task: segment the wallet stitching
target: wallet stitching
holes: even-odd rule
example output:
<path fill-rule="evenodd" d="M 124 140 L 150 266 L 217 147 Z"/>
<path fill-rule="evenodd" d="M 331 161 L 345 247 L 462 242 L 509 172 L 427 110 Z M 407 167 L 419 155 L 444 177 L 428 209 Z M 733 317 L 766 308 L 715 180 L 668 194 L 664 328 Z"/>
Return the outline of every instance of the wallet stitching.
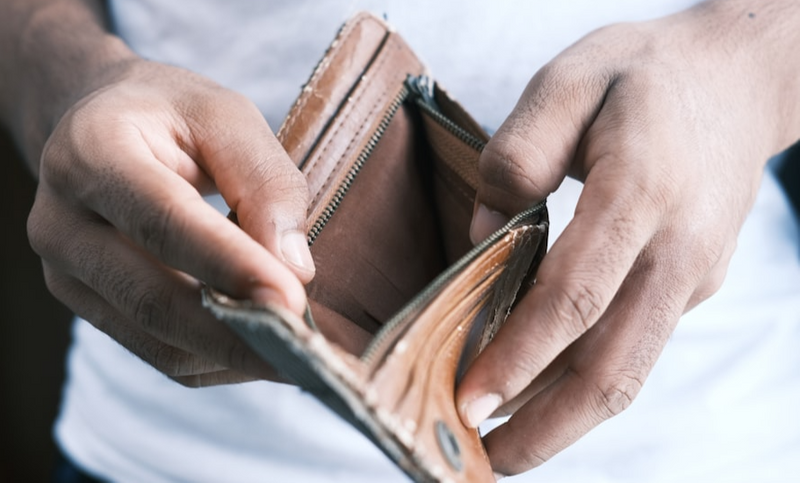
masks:
<path fill-rule="evenodd" d="M 316 204 L 322 195 L 329 187 L 335 174 L 337 174 L 340 167 L 352 147 L 366 127 L 373 122 L 372 115 L 383 102 L 389 91 L 385 88 L 379 95 L 348 144 L 334 167 L 328 175 L 312 201 L 312 205 Z M 337 135 L 344 125 L 345 121 L 341 121 L 338 125 L 333 133 L 327 139 L 325 145 L 319 153 L 311 161 L 307 173 L 312 173 L 327 150 L 333 145 L 332 141 L 336 139 Z M 374 70 L 379 70 L 386 61 L 394 56 L 390 54 L 383 56 L 375 65 Z M 368 93 L 368 89 L 364 88 L 351 103 L 351 109 L 362 97 Z M 345 115 L 342 119 L 346 119 Z"/>
<path fill-rule="evenodd" d="M 329 187 L 335 175 L 339 173 L 339 169 L 345 160 L 352 147 L 357 141 L 359 136 L 370 123 L 372 113 L 374 113 L 385 98 L 388 91 L 384 90 L 369 111 L 365 120 L 360 126 L 346 147 L 333 168 L 320 188 L 311 203 L 315 205 L 322 195 Z M 322 158 L 329 147 L 333 145 L 332 141 L 345 123 L 342 122 L 330 138 L 318 156 L 314 157 L 314 165 L 309 168 L 310 173 L 317 164 L 317 161 Z"/>
<path fill-rule="evenodd" d="M 368 93 L 369 89 L 365 88 L 360 90 L 355 98 L 350 99 L 348 113 L 341 115 L 342 122 L 339 122 L 334 132 L 326 139 L 324 148 L 310 161 L 308 170 L 309 174 L 313 171 L 319 160 L 332 144 L 332 140 L 336 139 L 337 135 L 345 123 L 344 121 L 352 110 L 354 105 L 357 105 L 358 101 Z M 352 137 L 350 142 L 345 149 L 341 157 L 344 157 L 365 126 L 370 121 L 370 117 L 389 90 L 383 90 L 379 95 L 372 107 L 365 117 L 364 122 L 359 126 L 358 130 Z M 374 70 L 379 70 L 382 66 L 392 55 L 383 55 L 374 66 Z M 361 78 L 366 77 L 366 72 Z"/>
<path fill-rule="evenodd" d="M 344 39 L 348 39 L 350 32 L 360 25 L 371 18 L 366 17 L 351 25 L 349 29 L 341 32 L 334 41 L 335 47 L 329 54 L 324 56 L 319 65 L 304 88 L 304 94 L 292 108 L 289 116 L 281 127 L 276 136 L 279 137 L 293 128 L 316 87 L 336 57 L 340 56 Z"/>

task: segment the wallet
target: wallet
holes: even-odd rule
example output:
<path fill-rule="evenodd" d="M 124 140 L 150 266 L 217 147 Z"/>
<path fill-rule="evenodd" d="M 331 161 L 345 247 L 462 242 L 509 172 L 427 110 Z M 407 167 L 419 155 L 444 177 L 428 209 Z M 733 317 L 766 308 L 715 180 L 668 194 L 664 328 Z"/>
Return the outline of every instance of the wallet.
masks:
<path fill-rule="evenodd" d="M 207 286 L 203 293 L 204 304 L 286 379 L 308 391 L 368 437 L 412 479 L 419 482 L 489 482 L 495 479 L 478 431 L 462 424 L 454 402 L 455 388 L 461 376 L 502 325 L 514 303 L 535 281 L 536 269 L 545 253 L 548 224 L 544 201 L 515 216 L 505 227 L 473 247 L 469 232 L 478 180 L 478 158 L 489 136 L 433 79 L 400 35 L 379 18 L 361 12 L 344 25 L 314 71 L 276 136 L 307 179 L 312 199 L 308 211 L 308 239 L 316 267 L 315 279 L 307 285 L 308 309 L 303 319 L 279 307 L 237 300 Z M 363 348 L 347 343 L 359 337 L 368 340 Z"/>

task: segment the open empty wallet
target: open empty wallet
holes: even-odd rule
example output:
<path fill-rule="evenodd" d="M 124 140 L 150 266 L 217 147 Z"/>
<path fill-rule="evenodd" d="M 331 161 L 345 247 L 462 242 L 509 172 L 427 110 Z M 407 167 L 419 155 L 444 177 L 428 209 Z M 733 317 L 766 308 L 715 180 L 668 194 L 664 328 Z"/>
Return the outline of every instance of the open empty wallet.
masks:
<path fill-rule="evenodd" d="M 478 180 L 478 156 L 489 138 L 477 123 L 429 77 L 425 68 L 399 35 L 379 18 L 361 13 L 346 23 L 316 68 L 277 135 L 308 181 L 312 199 L 308 213 L 308 239 L 316 266 L 316 277 L 307 287 L 309 308 L 304 319 L 282 309 L 234 299 L 208 287 L 203 291 L 204 304 L 285 377 L 318 398 L 363 433 L 416 482 L 486 482 L 495 480 L 478 432 L 461 423 L 454 401 L 455 387 L 462 374 L 504 322 L 516 298 L 534 283 L 535 272 L 545 252 L 548 223 L 544 202 L 516 215 L 507 225 L 474 247 L 470 241 L 469 230 Z M 326 326 L 370 334 L 366 348 L 353 353 L 326 333 Z"/>

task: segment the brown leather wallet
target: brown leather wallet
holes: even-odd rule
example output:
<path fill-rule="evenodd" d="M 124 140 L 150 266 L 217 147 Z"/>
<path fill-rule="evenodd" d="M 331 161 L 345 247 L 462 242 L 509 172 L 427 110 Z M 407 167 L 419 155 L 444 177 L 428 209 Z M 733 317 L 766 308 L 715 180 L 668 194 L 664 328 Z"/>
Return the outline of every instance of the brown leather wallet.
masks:
<path fill-rule="evenodd" d="M 285 377 L 310 392 L 371 439 L 415 481 L 495 481 L 478 431 L 464 426 L 455 408 L 454 393 L 459 378 L 503 323 L 519 293 L 530 287 L 545 251 L 548 222 L 544 202 L 514 217 L 506 226 L 475 247 L 469 240 L 469 228 L 478 180 L 478 156 L 489 138 L 477 123 L 427 75 L 426 69 L 399 35 L 377 17 L 361 13 L 346 23 L 316 68 L 277 135 L 286 150 L 306 176 L 312 196 L 308 219 L 308 239 L 317 269 L 315 279 L 307 287 L 309 309 L 304 320 L 281 308 L 232 299 L 211 288 L 204 289 L 204 304 Z M 348 334 L 367 331 L 371 338 L 364 350 L 348 349 Z M 328 327 L 339 327 L 337 333 L 327 333 Z"/>

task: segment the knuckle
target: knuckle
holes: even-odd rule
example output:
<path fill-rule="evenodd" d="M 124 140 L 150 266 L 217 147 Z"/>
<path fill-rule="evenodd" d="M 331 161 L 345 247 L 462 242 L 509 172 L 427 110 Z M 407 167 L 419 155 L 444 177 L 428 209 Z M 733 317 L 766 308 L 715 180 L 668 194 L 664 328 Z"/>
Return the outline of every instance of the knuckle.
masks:
<path fill-rule="evenodd" d="M 53 269 L 47 263 L 43 263 L 43 276 L 47 290 L 57 298 L 63 294 L 64 288 L 63 290 L 64 281 L 61 276 L 57 275 Z"/>
<path fill-rule="evenodd" d="M 599 65 L 587 50 L 579 51 L 572 51 L 568 50 L 546 64 L 536 73 L 527 89 L 528 92 L 533 93 L 527 106 L 526 115 L 532 118 L 549 105 L 583 105 L 587 103 L 596 104 L 602 99 L 604 93 L 609 89 L 617 75 L 612 68 L 604 65 Z"/>
<path fill-rule="evenodd" d="M 713 281 L 709 280 L 702 283 L 693 293 L 688 304 L 690 306 L 694 306 L 707 300 L 718 291 L 722 283 L 721 278 L 719 281 L 715 280 Z"/>
<path fill-rule="evenodd" d="M 732 239 L 732 242 L 728 243 L 722 232 L 715 232 L 699 227 L 693 230 L 694 232 L 687 237 L 686 253 L 692 254 L 698 269 L 705 273 L 720 263 L 727 253 L 732 254 L 735 249 L 736 241 L 735 234 Z"/>
<path fill-rule="evenodd" d="M 28 239 L 31 247 L 39 256 L 44 257 L 52 251 L 52 240 L 53 236 L 51 226 L 49 219 L 39 200 L 36 200 L 40 202 L 35 203 L 29 214 L 26 227 Z"/>
<path fill-rule="evenodd" d="M 269 220 L 278 225 L 286 223 L 281 220 L 288 217 L 295 218 L 292 223 L 304 223 L 310 197 L 307 181 L 300 171 L 293 165 L 277 160 L 269 160 L 254 164 L 248 179 L 255 180 L 238 197 L 232 200 L 232 207 L 238 214 L 242 223 L 246 225 L 253 219 Z"/>
<path fill-rule="evenodd" d="M 44 262 L 43 265 L 43 276 L 45 283 L 47 289 L 55 298 L 65 303 L 69 299 L 70 289 L 70 280 L 52 268 L 48 263 Z"/>
<path fill-rule="evenodd" d="M 728 265 L 737 245 L 735 234 L 729 234 L 724 230 L 710 228 L 693 221 L 687 226 L 681 226 L 681 229 L 673 229 L 663 235 L 663 243 L 670 245 L 675 252 L 681 256 L 673 263 L 680 263 L 680 267 L 674 267 L 676 273 L 683 274 L 683 283 L 695 283 L 701 293 L 705 294 L 704 299 L 716 292 L 720 287 L 726 274 Z"/>
<path fill-rule="evenodd" d="M 509 400 L 514 395 L 508 391 L 517 388 L 523 388 L 530 384 L 534 377 L 540 369 L 546 366 L 547 362 L 544 358 L 541 349 L 525 342 L 528 340 L 521 340 L 519 344 L 514 349 L 514 356 L 510 357 L 503 361 L 502 372 L 498 373 L 495 377 L 504 381 L 505 395 L 505 400 Z"/>
<path fill-rule="evenodd" d="M 186 352 L 153 338 L 141 342 L 140 346 L 143 359 L 160 372 L 171 378 L 192 374 L 194 366 L 194 356 Z"/>
<path fill-rule="evenodd" d="M 245 95 L 239 92 L 231 90 L 219 85 L 215 85 L 206 92 L 204 97 L 205 105 L 210 108 L 237 113 L 246 110 L 248 114 L 252 111 L 257 109 L 252 101 Z"/>
<path fill-rule="evenodd" d="M 146 249 L 160 259 L 168 258 L 171 254 L 173 234 L 180 229 L 180 224 L 181 216 L 177 213 L 178 209 L 177 204 L 170 200 L 164 203 L 160 203 L 157 209 L 150 210 L 139 213 L 135 221 L 134 236 L 142 245 Z"/>
<path fill-rule="evenodd" d="M 186 370 L 187 354 L 163 343 L 158 343 L 156 348 L 153 350 L 152 361 L 153 366 L 166 375 L 172 377 L 184 374 Z"/>
<path fill-rule="evenodd" d="M 691 298 L 698 303 L 706 300 L 719 291 L 725 279 L 727 268 L 724 264 L 717 264 L 707 275 L 696 288 Z"/>
<path fill-rule="evenodd" d="M 600 381 L 594 386 L 593 395 L 593 406 L 597 414 L 604 419 L 610 418 L 619 414 L 628 408 L 640 391 L 643 384 L 643 378 L 637 374 L 629 372 L 620 372 L 615 374 L 602 377 Z"/>
<path fill-rule="evenodd" d="M 586 283 L 578 283 L 560 290 L 555 296 L 549 298 L 549 308 L 554 320 L 566 323 L 566 328 L 570 331 L 569 335 L 573 340 L 590 329 L 603 313 L 605 304 L 603 295 Z"/>
<path fill-rule="evenodd" d="M 69 266 L 74 269 L 81 267 L 94 260 L 96 253 L 92 253 L 90 240 L 86 237 L 79 243 L 73 235 L 86 229 L 85 219 L 71 208 L 59 205 L 59 200 L 52 199 L 50 193 L 43 193 L 41 188 L 26 221 L 26 233 L 31 249 L 44 260 L 48 260 Z"/>
<path fill-rule="evenodd" d="M 165 325 L 169 323 L 172 310 L 172 306 L 171 298 L 167 290 L 154 290 L 150 288 L 146 288 L 141 290 L 132 302 L 133 318 L 146 332 L 153 334 L 161 334 L 166 330 Z"/>
<path fill-rule="evenodd" d="M 648 154 L 643 154 L 635 134 L 625 133 L 618 144 L 611 150 L 603 147 L 593 165 L 604 167 L 606 186 L 593 186 L 603 194 L 603 199 L 608 200 L 617 211 L 640 217 L 653 217 L 673 207 L 682 199 L 684 184 L 677 182 L 670 167 L 665 164 L 653 164 L 644 169 L 636 164 L 638 159 Z"/>
<path fill-rule="evenodd" d="M 518 458 L 524 468 L 531 469 L 536 468 L 547 462 L 553 454 L 557 453 L 557 450 L 548 450 L 541 448 L 534 448 L 523 452 Z"/>
<path fill-rule="evenodd" d="M 96 160 L 104 158 L 100 153 L 118 124 L 113 117 L 109 115 L 107 110 L 93 102 L 81 102 L 81 104 L 68 112 L 59 122 L 43 147 L 40 163 L 40 177 L 56 190 L 68 196 L 79 196 L 83 195 L 77 187 L 90 190 L 92 186 L 86 186 L 85 180 L 89 177 L 92 170 L 96 170 Z"/>
<path fill-rule="evenodd" d="M 580 86 L 585 85 L 585 79 L 581 73 L 586 69 L 579 68 L 583 61 L 580 56 L 566 54 L 558 57 L 545 64 L 535 75 L 533 79 L 533 84 L 542 95 L 536 98 L 541 102 L 553 96 L 559 96 L 570 95 L 569 92 L 578 89 Z"/>
<path fill-rule="evenodd" d="M 274 157 L 263 162 L 255 163 L 252 170 L 253 179 L 261 180 L 253 187 L 257 191 L 264 190 L 270 193 L 270 195 L 277 199 L 292 199 L 308 195 L 308 185 L 306 179 L 294 165 Z"/>
<path fill-rule="evenodd" d="M 544 160 L 545 156 L 541 149 L 533 145 L 523 138 L 513 133 L 495 135 L 486 146 L 480 158 L 479 165 L 479 173 L 483 182 L 494 187 L 518 196 L 528 198 L 537 196 L 541 193 L 545 195 L 549 194 L 550 190 L 548 186 L 543 185 L 541 181 L 544 177 L 539 175 L 537 167 L 532 160 Z M 547 163 L 542 163 L 543 167 Z"/>
<path fill-rule="evenodd" d="M 59 130 L 49 138 L 43 149 L 40 162 L 40 178 L 55 186 L 67 184 L 73 174 L 69 168 L 71 157 L 63 139 L 59 138 Z"/>
<path fill-rule="evenodd" d="M 615 88 L 622 92 L 635 96 L 637 100 L 646 100 L 651 98 L 647 93 L 664 89 L 664 78 L 663 73 L 654 63 L 646 63 L 635 67 L 630 67 L 623 72 L 619 74 L 618 81 L 615 85 Z"/>

